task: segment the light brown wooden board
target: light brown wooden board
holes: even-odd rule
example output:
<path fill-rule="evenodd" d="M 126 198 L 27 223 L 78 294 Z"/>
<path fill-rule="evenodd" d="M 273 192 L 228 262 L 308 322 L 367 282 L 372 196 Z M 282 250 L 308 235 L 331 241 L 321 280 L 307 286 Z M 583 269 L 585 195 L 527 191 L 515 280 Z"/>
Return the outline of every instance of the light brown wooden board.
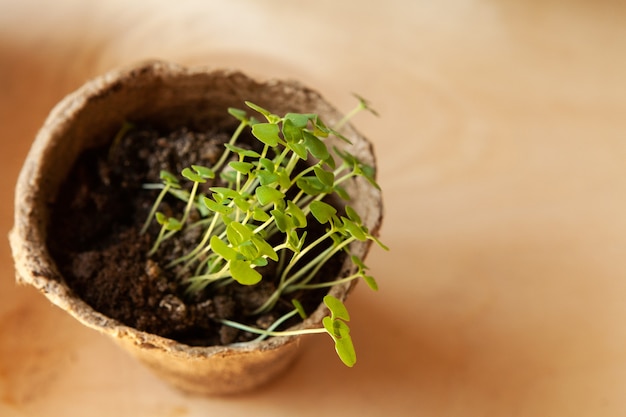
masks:
<path fill-rule="evenodd" d="M 0 416 L 172 416 L 231 415 L 284 416 L 352 415 L 479 416 L 591 416 L 626 415 L 626 135 L 626 8 L 617 2 L 484 0 L 410 1 L 318 1 L 309 5 L 279 0 L 84 2 L 77 0 L 0 0 L 0 167 L 0 229 L 5 237 L 12 223 L 12 190 L 20 165 L 37 130 L 54 103 L 88 78 L 114 67 L 146 58 L 162 58 L 184 63 L 238 68 L 260 78 L 295 78 L 315 88 L 345 112 L 353 106 L 352 91 L 369 98 L 382 117 L 359 115 L 353 122 L 376 146 L 387 212 L 381 239 L 393 249 L 388 253 L 375 248 L 367 260 L 382 289 L 376 295 L 362 284 L 349 301 L 359 362 L 353 370 L 342 367 L 326 337 L 309 337 L 302 357 L 288 374 L 262 391 L 238 398 L 204 399 L 186 397 L 164 385 L 105 338 L 81 326 L 30 289 L 16 287 L 7 239 L 0 246 Z"/>

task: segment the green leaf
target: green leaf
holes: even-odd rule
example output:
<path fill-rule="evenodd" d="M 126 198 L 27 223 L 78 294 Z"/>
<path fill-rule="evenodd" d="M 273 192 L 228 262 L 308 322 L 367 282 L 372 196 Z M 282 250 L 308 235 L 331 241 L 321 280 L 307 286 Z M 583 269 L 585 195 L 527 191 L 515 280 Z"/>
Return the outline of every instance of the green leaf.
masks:
<path fill-rule="evenodd" d="M 309 195 L 315 196 L 323 193 L 327 193 L 333 189 L 326 186 L 316 177 L 301 177 L 296 182 L 297 187 Z"/>
<path fill-rule="evenodd" d="M 275 203 L 280 200 L 284 199 L 285 195 L 280 191 L 272 187 L 268 186 L 260 186 L 255 189 L 255 194 L 260 204 L 264 206 L 271 203 Z"/>
<path fill-rule="evenodd" d="M 159 223 L 157 224 L 164 225 L 167 221 L 168 217 L 164 214 L 161 212 L 157 212 L 155 215 L 156 221 Z"/>
<path fill-rule="evenodd" d="M 251 263 L 249 261 L 237 260 L 232 260 L 229 264 L 232 277 L 234 280 L 243 285 L 252 285 L 256 284 L 261 281 L 262 275 L 257 271 L 251 267 Z"/>
<path fill-rule="evenodd" d="M 334 186 L 335 177 L 333 172 L 324 170 L 323 168 L 318 165 L 317 165 L 313 167 L 316 178 L 325 186 L 331 188 Z"/>
<path fill-rule="evenodd" d="M 238 233 L 242 236 L 244 240 L 248 240 L 252 238 L 253 234 L 252 226 L 234 222 L 231 227 L 232 227 L 237 230 Z"/>
<path fill-rule="evenodd" d="M 233 218 L 229 215 L 220 214 L 220 218 L 222 222 L 225 226 L 227 226 L 233 222 L 234 222 Z"/>
<path fill-rule="evenodd" d="M 366 283 L 372 290 L 377 291 L 379 288 L 377 283 L 374 277 L 367 275 L 363 275 L 362 277 Z"/>
<path fill-rule="evenodd" d="M 349 327 L 343 322 L 339 320 L 334 320 L 330 317 L 327 316 L 322 319 L 322 324 L 335 343 L 335 350 L 341 360 L 346 366 L 351 367 L 356 363 L 356 354 L 349 331 Z"/>
<path fill-rule="evenodd" d="M 291 142 L 287 144 L 288 148 L 292 150 L 300 159 L 305 160 L 307 159 L 307 150 L 304 144 L 302 143 L 295 142 Z"/>
<path fill-rule="evenodd" d="M 361 224 L 362 222 L 360 217 L 356 211 L 351 207 L 350 206 L 346 206 L 345 209 L 346 213 L 350 219 L 356 223 Z"/>
<path fill-rule="evenodd" d="M 312 155 L 319 160 L 324 160 L 328 159 L 330 155 L 328 151 L 327 147 L 318 137 L 307 131 L 303 131 L 304 142 L 305 146 Z"/>
<path fill-rule="evenodd" d="M 345 306 L 342 301 L 335 297 L 329 294 L 324 297 L 323 300 L 324 304 L 327 306 L 331 313 L 331 317 L 334 319 L 339 319 L 347 321 L 350 321 L 350 317 L 348 312 Z"/>
<path fill-rule="evenodd" d="M 319 117 L 315 117 L 313 120 L 314 131 L 313 134 L 318 137 L 322 137 L 325 138 L 329 136 L 330 132 L 330 130 L 323 122 Z"/>
<path fill-rule="evenodd" d="M 281 188 L 286 189 L 290 187 L 291 183 L 291 179 L 288 172 L 284 169 L 281 168 L 280 170 L 277 170 L 278 178 L 278 184 Z"/>
<path fill-rule="evenodd" d="M 338 148 L 337 147 L 333 147 L 333 148 L 335 152 L 344 162 L 348 167 L 352 168 L 360 162 L 353 155 L 348 152 L 347 151 L 343 152 Z"/>
<path fill-rule="evenodd" d="M 372 114 L 378 117 L 379 117 L 379 113 L 374 109 L 371 106 L 370 102 L 366 99 L 359 95 L 355 93 L 351 93 L 359 102 L 359 106 L 360 108 L 368 111 Z"/>
<path fill-rule="evenodd" d="M 245 157 L 257 158 L 261 156 L 255 151 L 249 149 L 245 149 L 229 143 L 225 143 L 224 146 L 230 151 L 244 157 Z"/>
<path fill-rule="evenodd" d="M 238 246 L 244 242 L 244 238 L 241 235 L 236 229 L 232 227 L 232 225 L 237 223 L 233 221 L 227 225 L 226 231 L 228 240 L 233 247 L 237 247 Z"/>
<path fill-rule="evenodd" d="M 336 168 L 336 164 L 334 159 L 332 156 L 332 154 L 329 154 L 328 158 L 324 159 L 323 162 L 329 167 L 333 170 Z"/>
<path fill-rule="evenodd" d="M 272 116 L 271 112 L 265 109 L 260 106 L 248 101 L 244 101 L 247 106 L 261 114 L 267 118 L 271 118 L 269 117 Z"/>
<path fill-rule="evenodd" d="M 345 189 L 345 188 L 339 185 L 335 185 L 333 189 L 336 194 L 342 199 L 347 201 L 351 199 L 350 196 Z"/>
<path fill-rule="evenodd" d="M 260 222 L 264 222 L 270 219 L 270 217 L 268 213 L 263 210 L 259 208 L 255 208 L 253 212 L 253 219 Z"/>
<path fill-rule="evenodd" d="M 221 214 L 228 215 L 232 213 L 233 209 L 234 208 L 219 203 L 205 196 L 203 196 L 202 200 L 204 204 L 210 211 Z M 224 201 L 228 201 L 230 200 L 226 200 Z"/>
<path fill-rule="evenodd" d="M 254 166 L 252 163 L 239 161 L 233 161 L 229 163 L 229 166 L 238 172 L 242 174 L 247 175 Z"/>
<path fill-rule="evenodd" d="M 287 232 L 287 243 L 289 248 L 295 253 L 299 253 L 303 247 L 306 235 L 306 230 L 300 237 L 295 228 L 293 228 Z"/>
<path fill-rule="evenodd" d="M 356 265 L 359 269 L 359 270 L 363 271 L 368 269 L 366 265 L 364 263 L 358 256 L 354 255 L 352 255 L 351 258 L 352 263 Z"/>
<path fill-rule="evenodd" d="M 241 253 L 242 254 L 244 258 L 250 261 L 251 261 L 259 257 L 260 255 L 258 248 L 250 241 L 245 241 L 237 248 L 240 254 Z"/>
<path fill-rule="evenodd" d="M 165 230 L 172 231 L 177 231 L 182 229 L 182 223 L 178 220 L 172 217 L 169 217 L 164 214 L 158 211 L 155 215 L 157 221 Z"/>
<path fill-rule="evenodd" d="M 382 243 L 376 236 L 370 235 L 369 234 L 369 238 L 370 238 L 375 242 L 383 249 L 387 251 L 389 251 L 389 247 Z"/>
<path fill-rule="evenodd" d="M 170 217 L 167 221 L 165 225 L 166 230 L 171 231 L 178 231 L 182 229 L 182 223 L 178 220 L 174 218 Z"/>
<path fill-rule="evenodd" d="M 286 123 L 288 121 L 295 126 L 302 129 L 307 126 L 309 120 L 314 120 L 318 115 L 312 114 L 287 113 L 284 118 Z"/>
<path fill-rule="evenodd" d="M 277 227 L 282 233 L 286 233 L 289 229 L 293 228 L 290 218 L 281 211 L 277 209 L 275 209 L 269 212 L 274 217 L 274 221 Z"/>
<path fill-rule="evenodd" d="M 347 138 L 339 132 L 333 129 L 329 129 L 329 132 L 333 134 L 335 136 L 348 144 L 352 145 L 352 142 Z"/>
<path fill-rule="evenodd" d="M 332 216 L 336 214 L 337 210 L 331 205 L 321 201 L 312 201 L 309 207 L 311 212 L 316 219 L 319 223 L 324 224 L 328 222 L 332 217 Z"/>
<path fill-rule="evenodd" d="M 211 187 L 210 190 L 211 191 L 217 194 L 223 198 L 227 198 L 232 199 L 241 197 L 240 193 L 230 188 L 224 187 Z"/>
<path fill-rule="evenodd" d="M 361 226 L 360 226 L 351 220 L 345 217 L 341 217 L 343 224 L 343 228 L 351 235 L 359 241 L 363 241 L 367 240 L 367 236 L 363 230 Z"/>
<path fill-rule="evenodd" d="M 299 315 L 303 320 L 307 318 L 307 315 L 305 310 L 301 303 L 296 299 L 292 299 L 292 303 L 297 311 Z"/>
<path fill-rule="evenodd" d="M 260 170 L 256 172 L 258 178 L 261 185 L 270 185 L 278 181 L 279 177 L 277 174 L 263 170 Z"/>
<path fill-rule="evenodd" d="M 278 256 L 273 247 L 268 243 L 259 235 L 253 235 L 252 241 L 257 248 L 260 254 L 269 258 L 274 261 L 278 261 Z"/>
<path fill-rule="evenodd" d="M 246 212 L 250 209 L 251 203 L 246 199 L 242 197 L 238 197 L 238 198 L 233 199 L 233 201 L 236 206 L 236 207 L 245 212 Z"/>
<path fill-rule="evenodd" d="M 213 251 L 227 260 L 232 261 L 237 259 L 237 251 L 233 249 L 233 248 L 229 246 L 217 236 L 213 235 L 210 240 L 210 246 Z"/>
<path fill-rule="evenodd" d="M 335 320 L 334 320 L 329 316 L 325 316 L 322 320 L 322 324 L 324 328 L 325 328 L 327 332 L 333 339 L 334 340 L 336 340 L 334 325 Z"/>
<path fill-rule="evenodd" d="M 263 168 L 269 172 L 273 173 L 275 169 L 275 166 L 273 161 L 267 158 L 260 158 L 258 162 Z"/>
<path fill-rule="evenodd" d="M 213 179 L 215 176 L 215 172 L 211 169 L 207 167 L 196 165 L 192 165 L 193 170 L 199 175 L 204 178 Z"/>
<path fill-rule="evenodd" d="M 375 181 L 376 172 L 374 168 L 368 165 L 361 164 L 360 169 L 362 174 L 368 181 L 371 185 L 380 190 L 380 188 L 379 184 Z"/>
<path fill-rule="evenodd" d="M 302 210 L 302 209 L 290 200 L 287 202 L 287 206 L 286 213 L 288 214 L 293 218 L 295 226 L 300 228 L 305 227 L 307 223 L 306 216 Z"/>
<path fill-rule="evenodd" d="M 278 124 L 268 123 L 258 123 L 252 127 L 252 134 L 263 143 L 271 147 L 276 147 L 280 140 L 279 133 L 280 130 Z"/>
<path fill-rule="evenodd" d="M 350 329 L 348 325 L 344 321 L 337 319 L 333 320 L 332 319 L 332 323 L 333 335 L 334 335 L 336 339 L 348 338 L 350 334 Z"/>
<path fill-rule="evenodd" d="M 300 241 L 298 242 L 297 251 L 300 252 L 304 246 L 306 241 L 307 233 L 307 231 L 305 230 L 300 237 Z"/>
<path fill-rule="evenodd" d="M 289 143 L 293 143 L 298 142 L 303 138 L 303 133 L 302 128 L 296 126 L 291 120 L 288 119 L 283 122 L 282 128 L 282 132 L 285 139 Z"/>
<path fill-rule="evenodd" d="M 357 174 L 365 178 L 373 186 L 378 189 L 381 187 L 376 183 L 375 178 L 376 173 L 374 168 L 361 162 L 358 158 L 346 151 L 344 152 L 335 147 L 334 148 L 335 153 L 340 156 L 343 160 L 346 166 L 350 168 Z"/>
<path fill-rule="evenodd" d="M 258 257 L 258 258 L 252 260 L 251 263 L 256 266 L 261 267 L 268 265 L 268 262 L 266 258 L 262 257 Z"/>
<path fill-rule="evenodd" d="M 176 176 L 169 172 L 165 170 L 161 170 L 160 173 L 160 178 L 165 184 L 170 186 L 171 187 L 178 188 L 180 187 L 179 182 Z"/>
<path fill-rule="evenodd" d="M 187 179 L 194 182 L 201 183 L 203 183 L 207 181 L 200 175 L 193 171 L 192 170 L 192 169 L 187 167 L 182 170 L 181 175 Z"/>
<path fill-rule="evenodd" d="M 243 110 L 235 108 L 228 108 L 227 110 L 229 114 L 236 118 L 238 120 L 242 122 L 246 122 L 247 120 L 247 113 Z"/>
<path fill-rule="evenodd" d="M 249 241 L 253 234 L 251 230 L 246 226 L 234 221 L 229 223 L 226 229 L 227 237 L 229 241 L 233 247 L 237 247 L 247 241 Z"/>
<path fill-rule="evenodd" d="M 335 350 L 339 357 L 346 366 L 351 367 L 355 365 L 357 359 L 355 349 L 352 340 L 351 336 L 345 336 L 340 339 L 335 339 Z"/>

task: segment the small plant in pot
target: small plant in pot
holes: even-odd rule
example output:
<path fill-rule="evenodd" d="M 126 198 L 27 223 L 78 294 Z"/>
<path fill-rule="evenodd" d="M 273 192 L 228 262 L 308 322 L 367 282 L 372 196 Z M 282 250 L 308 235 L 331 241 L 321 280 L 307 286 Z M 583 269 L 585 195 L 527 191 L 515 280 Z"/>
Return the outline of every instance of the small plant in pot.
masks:
<path fill-rule="evenodd" d="M 382 213 L 371 147 L 339 113 L 314 92 L 292 81 L 259 83 L 239 73 L 180 67 L 162 62 L 151 62 L 96 78 L 57 106 L 40 132 L 22 170 L 16 193 L 16 224 L 10 235 L 19 281 L 30 283 L 83 323 L 110 335 L 178 388 L 199 394 L 226 394 L 250 389 L 272 378 L 289 365 L 303 334 L 328 333 L 341 360 L 350 367 L 357 361 L 348 328 L 349 315 L 342 301 L 359 278 L 375 289 L 377 284 L 367 272 L 363 257 L 376 239 Z M 357 110 L 368 107 L 361 99 Z"/>

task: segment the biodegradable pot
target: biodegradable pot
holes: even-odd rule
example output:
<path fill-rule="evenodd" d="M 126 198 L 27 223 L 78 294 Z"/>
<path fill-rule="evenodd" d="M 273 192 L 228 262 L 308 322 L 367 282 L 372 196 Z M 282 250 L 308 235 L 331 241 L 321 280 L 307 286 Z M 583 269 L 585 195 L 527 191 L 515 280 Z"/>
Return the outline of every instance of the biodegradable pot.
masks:
<path fill-rule="evenodd" d="M 258 343 L 235 347 L 227 346 L 193 347 L 127 326 L 96 311 L 82 300 L 69 288 L 50 254 L 46 244 L 51 204 L 74 162 L 85 149 L 108 144 L 125 121 L 145 122 L 171 128 L 183 125 L 200 128 L 212 125 L 226 126 L 233 122 L 225 110 L 229 107 L 241 107 L 246 99 L 280 114 L 288 112 L 317 113 L 331 126 L 342 116 L 317 93 L 295 82 L 287 81 L 258 82 L 239 72 L 201 68 L 187 68 L 166 62 L 150 61 L 132 67 L 112 71 L 91 81 L 61 101 L 52 111 L 36 137 L 19 176 L 15 198 L 15 223 L 9 237 L 16 268 L 17 282 L 33 285 L 56 305 L 65 310 L 85 325 L 108 335 L 170 383 L 187 392 L 209 395 L 240 393 L 263 384 L 286 369 L 295 357 L 301 336 L 274 337 Z M 356 179 L 345 187 L 353 199 L 350 204 L 360 213 L 364 224 L 373 234 L 377 233 L 382 218 L 381 193 L 362 179 Z M 348 150 L 367 164 L 375 165 L 374 155 L 369 142 L 348 125 L 341 132 L 352 141 L 352 146 L 338 140 L 331 144 Z M 311 316 L 293 329 L 319 327 L 321 320 L 328 312 L 321 303 Z M 333 287 L 328 293 L 344 300 L 352 287 L 352 283 Z M 369 242 L 357 242 L 350 247 L 353 254 L 364 258 L 369 248 Z M 342 267 L 342 274 L 356 272 L 348 259 Z"/>

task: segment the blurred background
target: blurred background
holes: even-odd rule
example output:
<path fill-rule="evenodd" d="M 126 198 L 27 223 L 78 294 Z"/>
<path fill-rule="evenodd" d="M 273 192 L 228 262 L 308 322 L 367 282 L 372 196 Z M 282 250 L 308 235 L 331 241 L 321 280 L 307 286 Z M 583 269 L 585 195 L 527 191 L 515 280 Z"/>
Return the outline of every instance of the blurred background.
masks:
<path fill-rule="evenodd" d="M 20 166 L 36 133 L 54 104 L 94 75 L 144 59 L 159 58 L 190 65 L 237 68 L 260 79 L 291 77 L 315 89 L 346 113 L 354 106 L 353 91 L 369 99 L 381 117 L 359 114 L 353 124 L 375 144 L 386 215 L 381 238 L 392 249 L 388 253 L 374 247 L 367 262 L 381 287 L 377 294 L 360 285 L 348 302 L 359 361 L 353 370 L 342 367 L 323 336 L 307 338 L 301 358 L 285 376 L 259 391 L 239 397 L 206 399 L 185 396 L 169 388 L 106 339 L 74 321 L 29 288 L 16 287 L 7 239 L 0 246 L 0 416 L 194 416 L 219 414 L 229 416 L 405 415 L 420 416 L 593 416 L 626 415 L 626 215 L 626 4 L 616 0 L 506 0 L 382 1 L 184 0 L 88 1 L 0 0 L 0 186 L 0 228 L 5 237 L 13 223 L 13 189 Z"/>

